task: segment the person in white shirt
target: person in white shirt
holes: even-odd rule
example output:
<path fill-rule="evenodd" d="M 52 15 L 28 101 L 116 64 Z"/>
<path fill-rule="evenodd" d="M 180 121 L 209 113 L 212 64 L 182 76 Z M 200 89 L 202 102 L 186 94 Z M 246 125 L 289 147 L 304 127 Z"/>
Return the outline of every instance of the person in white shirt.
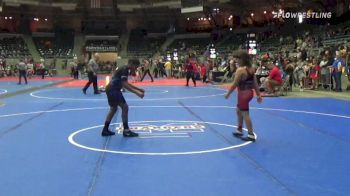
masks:
<path fill-rule="evenodd" d="M 87 82 L 85 86 L 82 90 L 85 95 L 87 90 L 91 84 L 93 82 L 94 94 L 100 94 L 100 93 L 97 87 L 98 87 L 97 80 L 97 73 L 99 66 L 97 63 L 99 60 L 99 54 L 97 53 L 95 53 L 88 63 L 87 68 L 89 81 Z"/>
<path fill-rule="evenodd" d="M 44 63 L 44 59 L 39 60 L 41 61 L 40 65 L 40 69 L 42 77 L 43 80 L 45 77 L 46 69 Z"/>
<path fill-rule="evenodd" d="M 320 62 L 321 74 L 321 82 L 324 86 L 324 88 L 329 87 L 326 85 L 330 84 L 330 69 L 328 65 L 329 65 L 327 57 L 324 54 L 322 61 Z"/>
<path fill-rule="evenodd" d="M 17 67 L 19 71 L 19 80 L 18 85 L 22 84 L 21 83 L 21 78 L 23 77 L 25 81 L 25 84 L 28 84 L 27 79 L 27 66 L 24 60 L 22 59 L 20 59 L 20 61 L 17 66 Z"/>
<path fill-rule="evenodd" d="M 70 62 L 71 72 L 72 72 L 71 75 L 72 75 L 74 79 L 78 79 L 79 78 L 78 65 L 77 66 L 76 60 L 74 60 Z"/>

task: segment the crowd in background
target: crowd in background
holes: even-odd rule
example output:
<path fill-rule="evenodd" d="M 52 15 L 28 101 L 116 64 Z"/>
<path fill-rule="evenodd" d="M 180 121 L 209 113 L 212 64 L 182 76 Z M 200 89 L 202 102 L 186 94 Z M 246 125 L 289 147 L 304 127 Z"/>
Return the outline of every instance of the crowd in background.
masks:
<path fill-rule="evenodd" d="M 342 36 L 348 35 L 350 31 L 348 27 L 341 27 L 331 28 L 326 26 L 322 26 L 317 29 L 300 32 L 295 35 L 281 35 L 277 32 L 266 32 L 258 34 L 257 39 L 263 44 L 272 40 L 278 41 L 266 44 L 269 47 L 263 48 L 259 45 L 260 49 L 258 55 L 252 55 L 252 63 L 256 70 L 256 74 L 259 80 L 262 90 L 267 89 L 269 85 L 264 81 L 269 78 L 270 71 L 277 66 L 281 74 L 283 84 L 288 83 L 287 88 L 290 90 L 296 86 L 301 92 L 305 89 L 315 90 L 322 89 L 333 90 L 337 92 L 344 90 L 349 90 L 349 85 L 343 88 L 344 80 L 350 80 L 348 61 L 349 57 L 348 42 Z M 238 49 L 246 49 L 240 40 L 238 45 L 230 48 L 229 52 L 222 52 L 218 53 L 215 59 L 210 58 L 209 49 L 211 44 L 207 44 L 204 37 L 196 40 L 188 39 L 180 39 L 170 46 L 178 47 L 178 57 L 176 60 L 170 59 L 168 55 L 158 51 L 146 58 L 142 58 L 143 65 L 137 69 L 137 73 L 132 73 L 134 81 L 142 81 L 146 71 L 155 78 L 163 77 L 170 78 L 188 78 L 187 72 L 190 66 L 193 73 L 193 77 L 204 82 L 229 82 L 233 81 L 237 67 L 235 60 L 231 55 L 232 51 Z M 14 76 L 19 74 L 18 64 L 23 61 L 26 65 L 27 72 L 27 76 L 40 75 L 44 72 L 48 74 L 52 73 L 56 68 L 56 63 L 47 63 L 44 59 L 39 62 L 34 62 L 33 58 L 27 57 L 20 58 L 17 63 L 7 63 L 3 56 L 0 60 L 0 77 L 10 76 Z M 72 77 L 77 79 L 84 77 L 86 70 L 85 62 L 75 59 L 71 60 L 66 60 L 61 69 L 70 69 Z M 105 61 L 99 61 L 99 73 L 108 74 L 117 66 L 117 62 Z M 341 37 L 334 43 L 326 44 L 325 40 L 339 36 Z M 235 36 L 230 35 L 226 41 L 233 42 Z M 219 77 L 215 77 L 216 73 L 221 73 Z M 243 39 L 238 35 L 239 40 Z M 224 45 L 227 43 L 220 43 Z"/>
<path fill-rule="evenodd" d="M 56 70 L 54 66 L 52 65 L 48 65 L 46 64 L 44 59 L 40 59 L 40 61 L 39 62 L 35 62 L 33 58 L 29 57 L 27 58 L 21 58 L 15 63 L 7 63 L 5 58 L 0 58 L 0 78 L 3 77 L 17 76 L 20 74 L 20 70 L 25 70 L 26 72 L 26 76 L 30 77 L 29 78 L 33 76 L 38 75 L 42 76 L 49 75 L 51 76 L 56 74 Z M 21 64 L 24 63 L 25 65 L 24 67 L 19 64 L 23 65 Z"/>

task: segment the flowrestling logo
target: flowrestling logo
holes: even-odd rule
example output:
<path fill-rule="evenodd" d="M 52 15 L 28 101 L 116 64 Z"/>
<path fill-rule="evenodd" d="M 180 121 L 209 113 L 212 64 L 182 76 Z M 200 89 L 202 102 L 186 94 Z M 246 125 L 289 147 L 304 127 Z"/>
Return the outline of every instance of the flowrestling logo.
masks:
<path fill-rule="evenodd" d="M 308 18 L 317 19 L 328 19 L 332 17 L 332 13 L 330 12 L 294 12 L 290 12 L 281 11 L 277 12 L 272 12 L 273 16 L 273 18 L 294 19 L 292 18 L 298 19 L 302 18 L 303 19 L 310 19 Z"/>
<path fill-rule="evenodd" d="M 177 123 L 159 124 L 154 124 L 132 123 L 130 127 L 130 130 L 136 132 L 145 136 L 161 136 L 159 135 L 166 136 L 183 135 L 187 135 L 193 133 L 201 133 L 205 132 L 206 126 L 203 124 L 192 122 L 185 122 L 181 123 Z M 121 125 L 116 128 L 116 130 L 118 134 L 122 134 L 123 130 L 123 126 Z"/>

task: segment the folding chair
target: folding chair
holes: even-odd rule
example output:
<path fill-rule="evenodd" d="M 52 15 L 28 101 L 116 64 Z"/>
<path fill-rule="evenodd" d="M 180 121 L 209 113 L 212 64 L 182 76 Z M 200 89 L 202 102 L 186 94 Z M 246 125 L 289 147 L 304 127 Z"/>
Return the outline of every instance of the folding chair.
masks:
<path fill-rule="evenodd" d="M 226 71 L 224 75 L 225 76 L 220 76 L 216 78 L 221 79 L 220 83 L 223 83 L 227 81 L 228 79 L 228 77 L 227 77 L 229 73 L 229 71 Z"/>
<path fill-rule="evenodd" d="M 278 92 L 278 95 L 281 96 L 287 96 L 288 91 L 290 88 L 290 75 L 286 75 L 285 78 L 284 78 L 281 86 L 275 87 L 277 88 L 275 92 Z"/>
<path fill-rule="evenodd" d="M 329 72 L 328 79 L 326 78 L 325 84 L 324 81 L 322 81 L 318 84 L 322 85 L 322 87 L 327 86 L 330 91 L 332 90 L 332 70 L 333 72 L 332 68 L 329 68 Z"/>

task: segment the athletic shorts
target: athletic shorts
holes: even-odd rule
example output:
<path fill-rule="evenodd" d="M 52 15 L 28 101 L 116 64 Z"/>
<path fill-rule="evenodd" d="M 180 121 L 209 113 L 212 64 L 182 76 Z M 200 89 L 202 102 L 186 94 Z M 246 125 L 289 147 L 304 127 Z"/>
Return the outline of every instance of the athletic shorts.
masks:
<path fill-rule="evenodd" d="M 109 106 L 112 107 L 116 107 L 120 105 L 121 104 L 126 103 L 126 102 L 122 93 L 120 90 L 106 87 L 106 93 L 108 101 Z"/>
<path fill-rule="evenodd" d="M 275 80 L 271 79 L 269 81 L 273 89 L 274 88 L 278 86 L 280 86 L 283 85 L 279 82 Z"/>
<path fill-rule="evenodd" d="M 238 90 L 238 101 L 237 108 L 241 110 L 242 111 L 249 111 L 249 103 L 252 99 L 254 95 L 253 90 L 251 89 L 247 89 L 249 90 Z"/>

